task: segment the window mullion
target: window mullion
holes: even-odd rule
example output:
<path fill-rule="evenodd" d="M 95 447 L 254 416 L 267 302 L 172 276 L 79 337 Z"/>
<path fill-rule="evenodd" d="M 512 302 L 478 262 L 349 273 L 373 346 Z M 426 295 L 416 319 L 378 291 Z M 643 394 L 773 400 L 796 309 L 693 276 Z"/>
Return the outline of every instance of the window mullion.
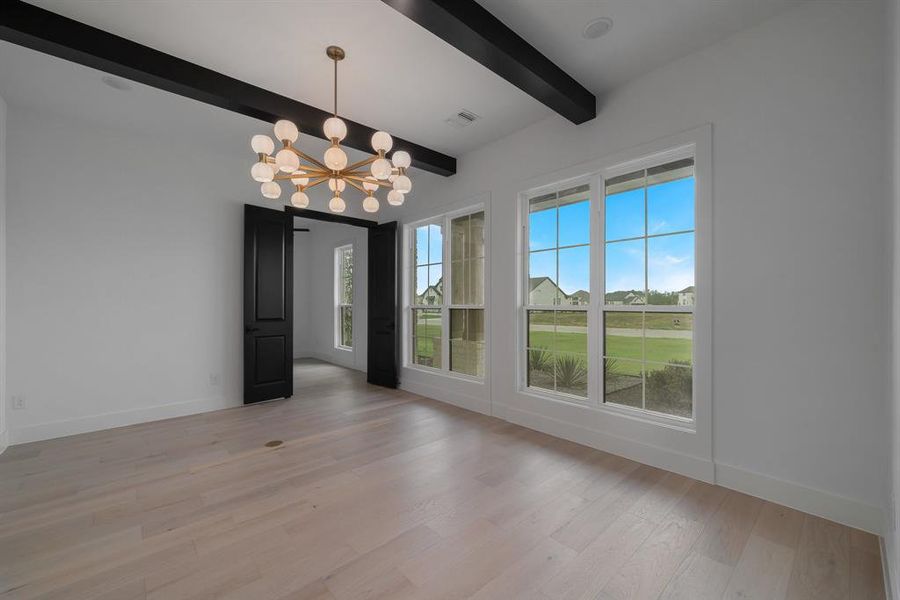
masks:
<path fill-rule="evenodd" d="M 646 410 L 646 393 L 647 389 L 646 380 L 646 306 L 649 300 L 649 241 L 648 237 L 649 231 L 649 214 L 647 184 L 647 171 L 645 168 L 643 182 L 644 214 L 644 275 L 645 291 L 644 302 L 641 321 L 642 328 L 641 339 L 641 352 L 642 362 L 641 366 L 642 380 L 642 408 Z"/>

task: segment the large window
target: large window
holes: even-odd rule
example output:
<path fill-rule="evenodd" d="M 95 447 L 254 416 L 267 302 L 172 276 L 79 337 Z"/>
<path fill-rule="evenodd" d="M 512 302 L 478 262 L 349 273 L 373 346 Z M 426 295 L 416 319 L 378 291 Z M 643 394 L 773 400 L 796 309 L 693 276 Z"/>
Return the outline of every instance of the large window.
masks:
<path fill-rule="evenodd" d="M 352 322 L 353 288 L 353 251 L 352 244 L 335 248 L 335 346 L 341 349 L 352 349 L 353 343 Z"/>
<path fill-rule="evenodd" d="M 526 374 L 528 387 L 584 398 L 588 397 L 588 307 L 590 299 L 590 188 L 587 184 L 539 195 L 528 200 L 527 238 L 528 246 L 526 300 Z"/>
<path fill-rule="evenodd" d="M 484 276 L 485 254 L 484 232 L 485 212 L 480 211 L 442 216 L 411 228 L 410 293 L 410 362 L 417 365 L 483 378 L 485 359 Z"/>
<path fill-rule="evenodd" d="M 603 334 L 604 401 L 685 418 L 692 418 L 694 302 L 695 298 L 695 192 L 694 159 L 688 158 L 627 173 L 606 180 L 604 210 L 605 236 Z"/>

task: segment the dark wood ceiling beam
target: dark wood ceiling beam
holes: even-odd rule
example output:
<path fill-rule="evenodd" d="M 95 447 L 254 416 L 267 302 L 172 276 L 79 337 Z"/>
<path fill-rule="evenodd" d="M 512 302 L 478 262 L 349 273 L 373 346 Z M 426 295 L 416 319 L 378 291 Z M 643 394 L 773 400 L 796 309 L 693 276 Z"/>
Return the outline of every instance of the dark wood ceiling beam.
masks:
<path fill-rule="evenodd" d="M 596 117 L 596 97 L 559 67 L 474 0 L 381 0 L 387 4 L 549 107 L 577 125 Z"/>
<path fill-rule="evenodd" d="M 67 60 L 241 114 L 272 123 L 281 118 L 293 120 L 304 133 L 324 139 L 322 124 L 331 113 L 230 77 L 157 50 L 18 0 L 3 0 L 0 4 L 0 39 Z M 409 151 L 413 160 L 412 166 L 448 177 L 456 172 L 456 158 L 394 136 L 394 149 Z M 371 153 L 370 139 L 375 129 L 346 119 L 349 133 L 343 142 L 346 146 Z"/>

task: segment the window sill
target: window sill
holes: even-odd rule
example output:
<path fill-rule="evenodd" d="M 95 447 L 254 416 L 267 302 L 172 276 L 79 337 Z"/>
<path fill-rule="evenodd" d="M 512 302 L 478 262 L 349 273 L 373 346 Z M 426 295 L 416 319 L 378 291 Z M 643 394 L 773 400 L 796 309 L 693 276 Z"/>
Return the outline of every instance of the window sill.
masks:
<path fill-rule="evenodd" d="M 450 379 L 469 383 L 485 385 L 485 378 L 468 375 L 425 366 L 413 363 L 409 363 L 402 366 L 407 369 L 429 375 L 436 375 Z"/>
<path fill-rule="evenodd" d="M 541 400 L 576 406 L 599 412 L 613 415 L 631 420 L 679 431 L 684 433 L 697 434 L 696 424 L 694 420 L 625 406 L 613 405 L 602 403 L 598 404 L 591 399 L 582 397 L 542 390 L 525 386 L 519 389 L 519 393 L 528 396 Z"/>
<path fill-rule="evenodd" d="M 353 352 L 353 348 L 352 347 L 336 345 L 334 349 L 347 352 Z"/>
<path fill-rule="evenodd" d="M 692 419 L 650 411 L 649 410 L 607 403 L 602 403 L 596 407 L 600 411 L 630 419 L 668 428 L 687 433 L 696 434 L 696 421 Z"/>

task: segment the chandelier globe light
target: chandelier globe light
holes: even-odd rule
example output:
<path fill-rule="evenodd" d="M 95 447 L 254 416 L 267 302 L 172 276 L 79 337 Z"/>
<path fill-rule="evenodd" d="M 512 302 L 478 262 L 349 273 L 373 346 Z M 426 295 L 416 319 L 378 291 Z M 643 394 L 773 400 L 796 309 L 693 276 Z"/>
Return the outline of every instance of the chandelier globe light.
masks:
<path fill-rule="evenodd" d="M 394 140 L 386 131 L 376 131 L 370 139 L 375 155 L 349 165 L 349 159 L 341 144 L 348 134 L 347 124 L 337 115 L 337 64 L 347 56 L 342 48 L 329 45 L 325 54 L 334 62 L 334 114 L 323 122 L 323 135 L 331 144 L 320 161 L 295 147 L 300 132 L 296 124 L 286 119 L 278 120 L 274 126 L 274 136 L 281 146 L 276 153 L 276 142 L 266 135 L 253 135 L 250 146 L 259 159 L 251 168 L 251 179 L 260 183 L 262 195 L 268 199 L 280 199 L 282 191 L 281 183 L 286 182 L 295 187 L 289 202 L 297 208 L 307 208 L 311 202 L 306 190 L 326 182 L 332 195 L 327 207 L 333 212 L 342 214 L 346 209 L 346 203 L 342 196 L 348 185 L 363 194 L 362 209 L 369 213 L 377 212 L 381 205 L 375 193 L 381 189 L 387 189 L 386 201 L 393 206 L 401 206 L 412 187 L 412 181 L 406 173 L 412 162 L 410 154 L 403 150 L 395 150 L 389 159 L 387 155 L 393 147 Z"/>

